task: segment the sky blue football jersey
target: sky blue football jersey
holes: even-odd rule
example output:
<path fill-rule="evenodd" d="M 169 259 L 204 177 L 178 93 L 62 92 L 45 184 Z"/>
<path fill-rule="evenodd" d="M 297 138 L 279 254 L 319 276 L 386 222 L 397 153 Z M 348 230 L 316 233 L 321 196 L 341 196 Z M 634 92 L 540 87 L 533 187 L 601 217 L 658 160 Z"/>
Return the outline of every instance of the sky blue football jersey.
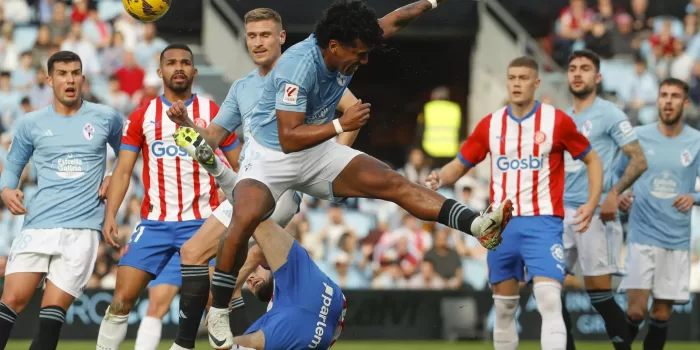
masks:
<path fill-rule="evenodd" d="M 38 190 L 29 202 L 24 204 L 27 210 L 23 228 L 66 228 L 102 230 L 105 212 L 104 202 L 98 199 L 98 191 L 106 171 L 107 143 L 118 155 L 122 134 L 123 119 L 117 111 L 109 107 L 84 101 L 79 111 L 74 116 L 64 116 L 55 112 L 52 105 L 28 114 L 19 119 L 11 148 L 7 157 L 6 166 L 0 179 L 0 188 L 16 188 L 23 169 L 31 158 L 37 169 Z"/>
<path fill-rule="evenodd" d="M 694 194 L 697 203 L 700 196 L 695 193 L 695 183 L 700 171 L 700 132 L 686 125 L 681 134 L 672 138 L 662 135 L 658 129 L 658 123 L 636 127 L 638 137 L 649 167 L 634 184 L 632 190 L 635 195 L 629 218 L 627 242 L 664 247 L 668 249 L 689 249 L 691 232 L 690 227 L 691 213 L 680 213 L 672 204 L 679 195 Z M 628 161 L 627 157 L 622 156 L 616 174 L 621 175 Z"/>
<path fill-rule="evenodd" d="M 605 199 L 605 194 L 613 187 L 615 169 L 621 153 L 621 147 L 637 140 L 636 132 L 629 122 L 626 115 L 613 103 L 598 97 L 587 109 L 575 115 L 572 107 L 566 111 L 571 116 L 580 132 L 589 139 L 592 147 L 600 157 L 604 172 L 603 194 L 601 201 Z M 564 201 L 566 207 L 577 208 L 588 201 L 589 195 L 587 168 L 582 160 L 574 160 L 568 152 L 565 156 L 566 182 L 565 186 Z"/>

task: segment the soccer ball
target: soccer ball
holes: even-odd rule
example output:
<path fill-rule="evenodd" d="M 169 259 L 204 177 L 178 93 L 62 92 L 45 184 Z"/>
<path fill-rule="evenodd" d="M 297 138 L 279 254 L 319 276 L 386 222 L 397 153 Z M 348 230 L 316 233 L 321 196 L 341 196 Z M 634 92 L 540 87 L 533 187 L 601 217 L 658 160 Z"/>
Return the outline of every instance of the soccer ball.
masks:
<path fill-rule="evenodd" d="M 143 22 L 152 22 L 157 20 L 167 13 L 173 0 L 122 0 L 125 10 L 134 18 Z"/>

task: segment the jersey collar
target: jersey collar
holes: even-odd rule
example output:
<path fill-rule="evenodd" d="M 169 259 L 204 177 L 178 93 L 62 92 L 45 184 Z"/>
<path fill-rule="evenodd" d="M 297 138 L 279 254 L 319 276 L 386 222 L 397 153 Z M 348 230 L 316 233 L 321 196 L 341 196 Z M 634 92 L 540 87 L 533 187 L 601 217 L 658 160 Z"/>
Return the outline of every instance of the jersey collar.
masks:
<path fill-rule="evenodd" d="M 164 95 L 162 95 L 159 97 L 162 102 L 163 103 L 167 106 L 169 107 L 173 104 L 171 102 L 166 99 Z M 186 106 L 188 106 L 193 103 L 195 96 L 196 98 L 196 94 L 192 94 L 190 98 L 186 101 L 184 102 Z"/>

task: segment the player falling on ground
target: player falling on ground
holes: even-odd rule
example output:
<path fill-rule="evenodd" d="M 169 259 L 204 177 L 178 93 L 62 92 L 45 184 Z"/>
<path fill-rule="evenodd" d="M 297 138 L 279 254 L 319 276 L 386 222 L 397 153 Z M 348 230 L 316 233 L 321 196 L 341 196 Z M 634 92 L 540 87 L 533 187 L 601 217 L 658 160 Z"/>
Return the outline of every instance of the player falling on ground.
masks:
<path fill-rule="evenodd" d="M 82 295 L 94 268 L 104 216 L 104 201 L 110 178 L 105 176 L 107 143 L 118 154 L 122 129 L 122 118 L 114 109 L 82 100 L 81 89 L 84 82 L 80 57 L 73 52 L 61 51 L 49 57 L 47 84 L 52 87 L 55 101 L 52 105 L 23 116 L 18 122 L 12 145 L 0 181 L 3 202 L 14 215 L 26 215 L 21 233 L 13 242 L 8 260 L 2 296 L 0 300 L 0 349 L 5 349 L 15 318 L 26 306 L 40 282 L 46 277 L 37 331 L 29 349 L 36 350 L 55 349 L 67 310 L 75 299 Z M 35 163 L 40 181 L 34 199 L 24 208 L 22 192 L 17 188 L 20 176 L 30 158 Z"/>
<path fill-rule="evenodd" d="M 271 219 L 259 224 L 254 235 L 257 245 L 251 249 L 241 272 L 241 280 L 237 281 L 237 288 L 245 284 L 260 301 L 269 302 L 274 294 L 274 305 L 246 331 L 244 336 L 234 338 L 233 343 L 250 348 L 283 350 L 304 349 L 329 349 L 339 337 L 344 327 L 344 320 L 347 308 L 345 298 L 339 286 L 320 270 L 304 248 L 292 237 Z"/>
<path fill-rule="evenodd" d="M 117 230 L 115 216 L 128 188 L 135 162 L 142 151 L 144 159 L 143 179 L 146 192 L 141 211 L 142 221 L 137 227 L 119 263 L 116 285 L 112 301 L 105 314 L 97 340 L 97 349 L 117 349 L 126 335 L 129 314 L 138 298 L 151 280 L 165 292 L 151 294 L 158 298 L 152 301 L 169 306 L 181 283 L 179 249 L 202 225 L 206 219 L 219 204 L 215 180 L 183 150 L 176 146 L 172 135 L 179 127 L 166 117 L 164 111 L 171 105 L 169 101 L 186 100 L 186 107 L 194 117 L 194 122 L 200 125 L 207 125 L 219 110 L 215 103 L 192 93 L 192 84 L 197 74 L 191 50 L 186 45 L 174 44 L 165 48 L 161 53 L 158 73 L 164 83 L 164 94 L 132 113 L 125 127 L 121 150 L 109 192 L 104 229 L 109 244 L 119 247 L 111 237 Z M 237 141 L 234 133 L 221 145 L 230 163 L 237 161 L 238 153 L 236 149 Z M 157 346 L 158 340 L 150 339 L 148 347 Z M 150 323 L 158 323 L 159 319 L 153 318 Z M 204 273 L 209 272 L 204 265 Z M 199 272 L 194 270 L 185 273 Z"/>
<path fill-rule="evenodd" d="M 574 224 L 576 209 L 588 202 L 589 193 L 586 167 L 583 162 L 573 159 L 568 153 L 566 159 L 566 182 L 564 196 L 565 215 L 564 246 L 567 259 L 567 269 L 572 272 L 577 260 L 580 265 L 583 275 L 585 286 L 593 306 L 600 314 L 605 322 L 607 333 L 615 348 L 621 350 L 631 348 L 623 311 L 615 301 L 611 290 L 613 274 L 621 273 L 618 262 L 623 242 L 623 228 L 617 217 L 617 205 L 618 195 L 630 187 L 646 168 L 646 161 L 635 132 L 624 113 L 613 103 L 597 97 L 596 89 L 602 78 L 600 71 L 600 58 L 590 50 L 574 51 L 568 58 L 568 83 L 573 99 L 573 106 L 566 112 L 571 116 L 580 132 L 587 137 L 601 159 L 604 172 L 603 193 L 607 193 L 597 209 L 599 216 L 591 220 L 591 224 L 584 232 Z M 623 176 L 615 183 L 613 175 L 621 152 L 631 159 Z M 569 348 L 573 348 L 573 338 L 569 337 Z M 565 320 L 570 322 L 564 304 Z"/>
<path fill-rule="evenodd" d="M 686 125 L 683 120 L 684 107 L 688 107 L 688 85 L 681 80 L 670 78 L 660 84 L 657 102 L 659 122 L 635 128 L 648 163 L 648 169 L 632 187 L 631 192 L 620 195 L 620 209 L 629 213 L 629 223 L 627 239 L 627 274 L 620 286 L 620 291 L 627 291 L 627 318 L 631 342 L 637 336 L 640 324 L 646 319 L 650 294 L 652 299 L 648 331 L 644 340 L 644 350 L 663 349 L 666 341 L 667 325 L 674 304 L 685 304 L 689 302 L 691 217 L 692 206 L 700 203 L 700 193 L 694 192 L 696 180 L 700 173 L 700 132 Z M 622 157 L 618 174 L 626 167 L 630 159 Z"/>
<path fill-rule="evenodd" d="M 489 280 L 493 290 L 496 318 L 493 337 L 496 349 L 515 349 L 518 345 L 518 333 L 516 327 L 515 314 L 519 304 L 519 282 L 524 280 L 523 268 L 527 267 L 528 282 L 534 282 L 533 290 L 542 319 L 541 349 L 562 349 L 566 347 L 566 330 L 562 315 L 561 286 L 565 276 L 565 263 L 562 243 L 564 208 L 564 153 L 568 151 L 587 165 L 589 182 L 589 201 L 580 206 L 575 215 L 582 230 L 587 229 L 601 195 L 603 172 L 600 160 L 585 136 L 578 132 L 572 119 L 561 111 L 535 100 L 534 95 L 539 83 L 537 62 L 531 57 L 515 58 L 509 65 L 507 83 L 511 103 L 481 120 L 472 134 L 462 146 L 457 158 L 441 169 L 439 173 L 433 172 L 428 179 L 428 184 L 434 189 L 446 185 L 452 185 L 491 153 L 491 177 L 490 194 L 492 203 L 512 197 L 514 201 L 514 217 L 503 233 L 504 243 L 497 250 L 488 252 Z"/>
<path fill-rule="evenodd" d="M 208 138 L 218 140 L 228 136 L 236 127 L 229 130 L 222 128 L 235 124 L 230 120 L 240 120 L 243 124 L 245 143 L 248 140 L 251 128 L 257 122 L 250 118 L 260 96 L 267 76 L 281 55 L 282 49 L 286 34 L 282 27 L 282 21 L 279 13 L 267 8 L 259 8 L 246 13 L 244 20 L 246 28 L 246 41 L 249 54 L 258 68 L 233 84 L 218 114 L 206 129 L 198 128 Z M 180 314 L 178 335 L 171 349 L 193 349 L 199 324 L 209 296 L 209 278 L 204 272 L 207 262 L 215 256 L 218 243 L 231 221 L 232 205 L 227 201 L 220 205 L 194 236 L 183 245 L 180 251 L 183 272 L 198 269 L 200 274 L 183 273 L 180 303 Z M 216 158 L 212 156 L 211 148 L 203 147 L 196 152 L 195 144 L 200 137 L 193 129 L 184 127 L 179 129 L 175 136 L 176 143 L 189 153 L 197 161 L 199 157 L 195 152 L 202 156 L 201 165 L 209 171 L 227 192 L 232 195 L 236 175 Z M 284 228 L 299 210 L 301 195 L 292 190 L 287 190 L 280 198 L 270 218 Z M 229 317 L 232 335 L 242 335 L 249 325 L 240 291 L 236 291 L 231 302 Z M 342 111 L 355 104 L 357 100 L 351 92 L 346 91 L 338 106 L 338 110 Z M 339 144 L 351 145 L 357 135 L 356 131 L 340 135 L 338 139 Z"/>
<path fill-rule="evenodd" d="M 493 249 L 500 243 L 500 234 L 509 221 L 512 203 L 508 200 L 495 211 L 481 217 L 464 206 L 433 191 L 412 183 L 380 161 L 351 148 L 331 141 L 336 135 L 361 128 L 369 117 L 370 105 L 359 103 L 347 109 L 341 118 L 333 120 L 335 110 L 353 75 L 360 65 L 368 63 L 369 52 L 421 14 L 437 6 L 437 1 L 420 1 L 403 7 L 378 20 L 373 10 L 360 0 L 341 0 L 335 2 L 324 14 L 310 37 L 287 50 L 281 57 L 265 83 L 263 94 L 251 118 L 262 121 L 251 132 L 233 195 L 233 220 L 219 247 L 212 286 L 213 301 L 208 317 L 210 343 L 215 347 L 226 347 L 232 344 L 227 308 L 239 270 L 245 261 L 248 241 L 258 225 L 272 214 L 276 202 L 285 191 L 292 189 L 323 199 L 343 197 L 367 197 L 392 201 L 422 220 L 436 221 L 464 232 L 471 232 L 485 247 Z M 187 123 L 179 103 L 171 107 L 169 116 L 178 123 Z"/>

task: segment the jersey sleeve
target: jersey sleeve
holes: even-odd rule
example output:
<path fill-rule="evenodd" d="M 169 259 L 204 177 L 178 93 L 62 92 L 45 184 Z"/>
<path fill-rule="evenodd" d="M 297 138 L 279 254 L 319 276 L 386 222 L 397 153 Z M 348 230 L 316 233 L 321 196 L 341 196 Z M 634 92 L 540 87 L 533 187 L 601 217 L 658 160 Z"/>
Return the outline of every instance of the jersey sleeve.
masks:
<path fill-rule="evenodd" d="M 292 62 L 286 62 L 274 68 L 278 71 L 274 75 L 273 83 L 276 90 L 276 96 L 275 109 L 285 111 L 306 113 L 308 93 L 312 88 L 314 71 L 310 69 L 311 65 L 304 61 Z"/>
<path fill-rule="evenodd" d="M 582 134 L 578 130 L 572 118 L 561 111 L 557 110 L 557 117 L 559 120 L 558 124 L 559 130 L 559 139 L 564 149 L 569 152 L 574 159 L 578 160 L 586 156 L 590 151 L 592 149 L 589 140 Z"/>
<path fill-rule="evenodd" d="M 628 120 L 625 114 L 620 110 L 616 110 L 612 115 L 608 116 L 610 123 L 608 130 L 608 134 L 613 138 L 618 147 L 624 146 L 636 140 L 637 140 L 637 135 L 635 130 L 631 124 Z"/>
<path fill-rule="evenodd" d="M 5 165 L 0 177 L 0 190 L 6 188 L 16 189 L 19 183 L 21 174 L 33 153 L 34 147 L 33 140 L 31 134 L 31 120 L 25 117 L 19 120 L 10 148 L 9 152 L 6 158 Z"/>
<path fill-rule="evenodd" d="M 132 151 L 137 153 L 141 151 L 141 149 L 145 142 L 145 136 L 143 130 L 143 126 L 146 109 L 148 107 L 143 107 L 136 110 L 130 115 L 123 128 L 122 135 L 122 139 L 120 149 Z"/>
<path fill-rule="evenodd" d="M 239 81 L 236 81 L 231 87 L 223 103 L 217 113 L 212 122 L 228 131 L 230 134 L 234 134 L 236 129 L 242 124 L 242 118 L 237 100 L 236 95 L 238 89 Z"/>
<path fill-rule="evenodd" d="M 467 138 L 466 142 L 462 145 L 458 154 L 458 158 L 466 167 L 474 167 L 479 163 L 485 159 L 489 152 L 489 127 L 491 118 L 490 116 L 481 120 L 472 134 Z"/>
<path fill-rule="evenodd" d="M 113 150 L 116 155 L 118 155 L 120 148 L 122 139 L 123 127 L 123 119 L 116 110 L 113 110 L 110 120 L 109 128 L 108 142 L 110 146 Z"/>

